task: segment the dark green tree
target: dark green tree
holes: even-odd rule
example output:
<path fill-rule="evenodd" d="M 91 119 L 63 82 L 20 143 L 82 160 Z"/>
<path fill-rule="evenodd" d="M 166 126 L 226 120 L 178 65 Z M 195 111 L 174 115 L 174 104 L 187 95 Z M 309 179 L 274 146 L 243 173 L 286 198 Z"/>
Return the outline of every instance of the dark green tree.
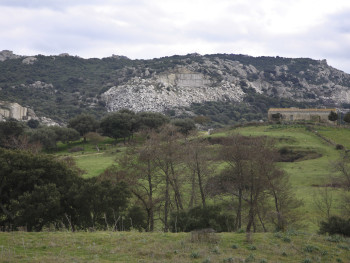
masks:
<path fill-rule="evenodd" d="M 28 152 L 22 151 L 5 150 L 0 148 L 0 226 L 3 229 L 15 229 L 20 226 L 26 226 L 29 231 L 40 231 L 42 227 L 51 223 L 63 222 L 65 218 L 64 214 L 69 212 L 68 208 L 72 206 L 64 201 L 66 194 L 69 190 L 77 181 L 81 180 L 75 171 L 71 169 L 64 163 L 56 160 L 51 156 L 38 154 L 32 154 Z"/>
<path fill-rule="evenodd" d="M 0 122 L 0 147 L 9 147 L 8 142 L 9 140 L 13 138 L 17 138 L 24 133 L 24 127 L 23 123 L 16 121 L 8 121 L 4 122 Z"/>
<path fill-rule="evenodd" d="M 72 128 L 79 132 L 81 137 L 82 135 L 84 138 L 84 142 L 86 142 L 86 139 L 85 134 L 87 134 L 89 132 L 95 132 L 98 127 L 98 123 L 93 116 L 86 114 L 81 114 L 69 120 L 68 124 L 68 128 Z"/>
<path fill-rule="evenodd" d="M 190 132 L 191 131 L 196 129 L 195 123 L 193 119 L 187 118 L 185 119 L 177 119 L 172 122 L 172 124 L 178 128 L 179 132 L 180 132 L 185 135 L 188 135 Z"/>
<path fill-rule="evenodd" d="M 61 127 L 57 126 L 53 126 L 49 128 L 54 131 L 56 135 L 56 141 L 60 141 L 63 143 L 67 143 L 73 141 L 75 141 L 79 139 L 80 135 L 78 131 L 72 128 Z"/>
<path fill-rule="evenodd" d="M 73 221 L 76 228 L 85 229 L 89 228 L 100 229 L 105 229 L 112 227 L 118 230 L 123 230 L 121 217 L 128 204 L 128 198 L 130 197 L 130 193 L 126 184 L 124 183 L 114 183 L 108 180 L 101 180 L 98 178 L 92 178 L 84 181 L 73 195 L 73 202 L 76 212 L 76 216 Z"/>
<path fill-rule="evenodd" d="M 156 129 L 169 122 L 169 118 L 166 116 L 160 113 L 150 112 L 139 112 L 141 113 L 137 113 L 139 120 L 138 128 L 141 129 Z"/>
<path fill-rule="evenodd" d="M 39 128 L 38 127 L 40 123 L 39 121 L 34 119 L 30 119 L 27 123 L 28 127 L 29 127 L 33 129 Z"/>
<path fill-rule="evenodd" d="M 349 112 L 345 114 L 343 120 L 345 122 L 349 124 L 350 124 L 350 112 Z"/>
<path fill-rule="evenodd" d="M 100 125 L 101 130 L 103 134 L 103 135 L 108 136 L 115 139 L 124 138 L 124 143 L 126 138 L 130 138 L 137 129 L 137 116 L 132 112 L 127 112 L 119 111 L 121 112 L 117 112 L 110 114 L 102 119 Z"/>
<path fill-rule="evenodd" d="M 333 111 L 332 110 L 328 116 L 328 119 L 331 121 L 337 121 L 338 119 L 338 114 L 335 112 Z"/>
<path fill-rule="evenodd" d="M 57 136 L 54 130 L 48 127 L 44 127 L 42 128 L 36 129 L 30 132 L 29 135 L 29 140 L 31 143 L 40 142 L 44 149 L 49 150 L 55 149 L 56 147 Z"/>

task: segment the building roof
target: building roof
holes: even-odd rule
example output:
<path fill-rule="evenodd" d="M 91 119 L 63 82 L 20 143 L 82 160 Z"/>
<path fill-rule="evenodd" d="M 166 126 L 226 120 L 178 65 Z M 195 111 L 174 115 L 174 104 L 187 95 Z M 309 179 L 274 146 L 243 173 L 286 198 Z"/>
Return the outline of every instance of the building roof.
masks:
<path fill-rule="evenodd" d="M 312 108 L 307 109 L 291 108 L 271 108 L 267 111 L 272 112 L 287 112 L 291 111 L 296 112 L 328 112 L 332 111 L 336 112 L 338 110 L 335 108 L 320 109 Z"/>

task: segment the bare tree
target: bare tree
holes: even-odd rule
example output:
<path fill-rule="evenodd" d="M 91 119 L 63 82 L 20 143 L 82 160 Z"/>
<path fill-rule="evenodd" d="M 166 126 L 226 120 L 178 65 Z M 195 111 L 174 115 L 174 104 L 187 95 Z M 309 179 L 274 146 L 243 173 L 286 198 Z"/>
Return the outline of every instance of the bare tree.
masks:
<path fill-rule="evenodd" d="M 264 231 L 268 231 L 264 221 L 269 217 L 279 230 L 284 230 L 289 223 L 293 222 L 298 218 L 291 212 L 301 204 L 293 195 L 289 189 L 290 187 L 286 174 L 277 168 L 275 164 L 277 153 L 273 143 L 270 139 L 263 137 L 246 137 L 239 135 L 233 135 L 224 140 L 220 155 L 221 159 L 225 162 L 226 166 L 219 177 L 212 179 L 217 182 L 212 184 L 220 188 L 217 193 L 229 193 L 237 198 L 235 229 L 242 228 L 242 221 L 243 207 L 246 207 L 245 213 L 247 214 L 246 232 L 256 231 L 258 222 Z"/>
<path fill-rule="evenodd" d="M 331 189 L 327 186 L 323 187 L 320 187 L 314 192 L 313 197 L 313 201 L 319 212 L 321 213 L 322 217 L 326 218 L 328 221 L 332 214 L 332 210 L 334 203 L 333 195 Z"/>
<path fill-rule="evenodd" d="M 195 202 L 196 196 L 196 186 L 198 185 L 202 206 L 205 207 L 206 205 L 206 196 L 205 185 L 207 181 L 209 175 L 213 173 L 213 164 L 212 160 L 213 150 L 209 149 L 209 144 L 204 140 L 196 139 L 191 141 L 186 141 L 186 144 L 184 148 L 185 154 L 183 155 L 184 161 L 189 170 L 191 177 L 191 196 L 189 204 L 189 207 L 192 208 Z"/>
<path fill-rule="evenodd" d="M 180 150 L 181 146 L 179 143 L 180 138 L 183 138 L 177 131 L 175 127 L 171 125 L 164 125 L 161 129 L 159 133 L 155 132 L 152 132 L 149 137 L 149 144 L 153 147 L 154 151 L 153 152 L 154 162 L 158 169 L 160 173 L 161 178 L 163 178 L 164 192 L 164 212 L 163 217 L 164 227 L 164 231 L 167 232 L 169 227 L 168 224 L 168 217 L 170 212 L 171 198 L 170 199 L 171 190 L 172 188 L 174 195 L 174 201 L 176 206 L 177 212 L 184 209 L 183 205 L 181 188 L 182 184 L 182 180 L 180 178 L 182 169 L 181 165 Z"/>

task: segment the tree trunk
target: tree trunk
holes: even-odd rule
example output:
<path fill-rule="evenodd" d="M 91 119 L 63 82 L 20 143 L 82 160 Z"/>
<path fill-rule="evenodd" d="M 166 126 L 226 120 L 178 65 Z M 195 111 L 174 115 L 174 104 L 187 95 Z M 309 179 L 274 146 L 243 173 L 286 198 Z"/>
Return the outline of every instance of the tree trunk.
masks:
<path fill-rule="evenodd" d="M 242 190 L 243 189 L 239 188 L 238 193 L 238 206 L 237 210 L 236 219 L 235 227 L 237 230 L 241 228 L 242 227 L 241 223 L 242 223 L 241 213 L 242 209 L 242 194 L 243 196 Z"/>
<path fill-rule="evenodd" d="M 148 197 L 149 209 L 149 213 L 148 220 L 149 225 L 148 223 L 149 231 L 152 232 L 153 232 L 154 228 L 154 217 L 153 200 L 153 190 L 152 179 L 151 168 L 151 164 L 149 160 L 148 159 L 148 164 L 147 162 L 148 168 L 148 175 L 149 193 Z"/>
<path fill-rule="evenodd" d="M 172 162 L 170 165 L 172 177 L 173 179 L 171 184 L 174 190 L 175 194 L 175 199 L 180 210 L 183 210 L 183 207 L 181 195 L 179 187 L 178 179 L 177 179 L 174 168 Z"/>
<path fill-rule="evenodd" d="M 196 159 L 196 167 L 198 179 L 198 183 L 200 190 L 202 202 L 203 208 L 205 208 L 206 204 L 206 200 L 204 190 L 203 188 L 202 177 L 201 171 L 198 160 L 198 155 L 197 152 L 195 157 Z"/>
<path fill-rule="evenodd" d="M 164 232 L 168 232 L 168 220 L 169 204 L 170 199 L 169 196 L 169 176 L 170 175 L 166 174 L 166 182 L 165 197 L 164 214 Z"/>
<path fill-rule="evenodd" d="M 189 204 L 189 209 L 192 209 L 193 207 L 195 196 L 195 171 L 192 171 L 191 183 L 192 187 L 191 192 L 191 196 Z"/>

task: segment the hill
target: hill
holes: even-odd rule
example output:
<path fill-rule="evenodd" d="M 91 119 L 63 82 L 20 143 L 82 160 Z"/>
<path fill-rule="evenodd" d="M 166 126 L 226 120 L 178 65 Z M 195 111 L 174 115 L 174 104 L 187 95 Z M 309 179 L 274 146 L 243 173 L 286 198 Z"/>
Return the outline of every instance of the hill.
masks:
<path fill-rule="evenodd" d="M 14 102 L 33 109 L 37 115 L 49 117 L 58 122 L 65 122 L 72 117 L 83 112 L 101 116 L 107 112 L 126 108 L 138 111 L 156 111 L 178 116 L 186 116 L 204 115 L 219 123 L 230 123 L 240 120 L 257 120 L 265 118 L 268 107 L 282 107 L 295 106 L 299 107 L 320 106 L 346 108 L 350 107 L 350 75 L 329 66 L 325 60 L 315 60 L 307 58 L 259 57 L 231 54 L 221 54 L 207 55 L 189 54 L 185 56 L 175 56 L 146 60 L 132 60 L 122 56 L 116 56 L 100 59 L 95 58 L 85 59 L 65 54 L 57 56 L 47 56 L 39 55 L 32 57 L 17 56 L 8 51 L 1 51 L 0 56 L 0 100 Z"/>

